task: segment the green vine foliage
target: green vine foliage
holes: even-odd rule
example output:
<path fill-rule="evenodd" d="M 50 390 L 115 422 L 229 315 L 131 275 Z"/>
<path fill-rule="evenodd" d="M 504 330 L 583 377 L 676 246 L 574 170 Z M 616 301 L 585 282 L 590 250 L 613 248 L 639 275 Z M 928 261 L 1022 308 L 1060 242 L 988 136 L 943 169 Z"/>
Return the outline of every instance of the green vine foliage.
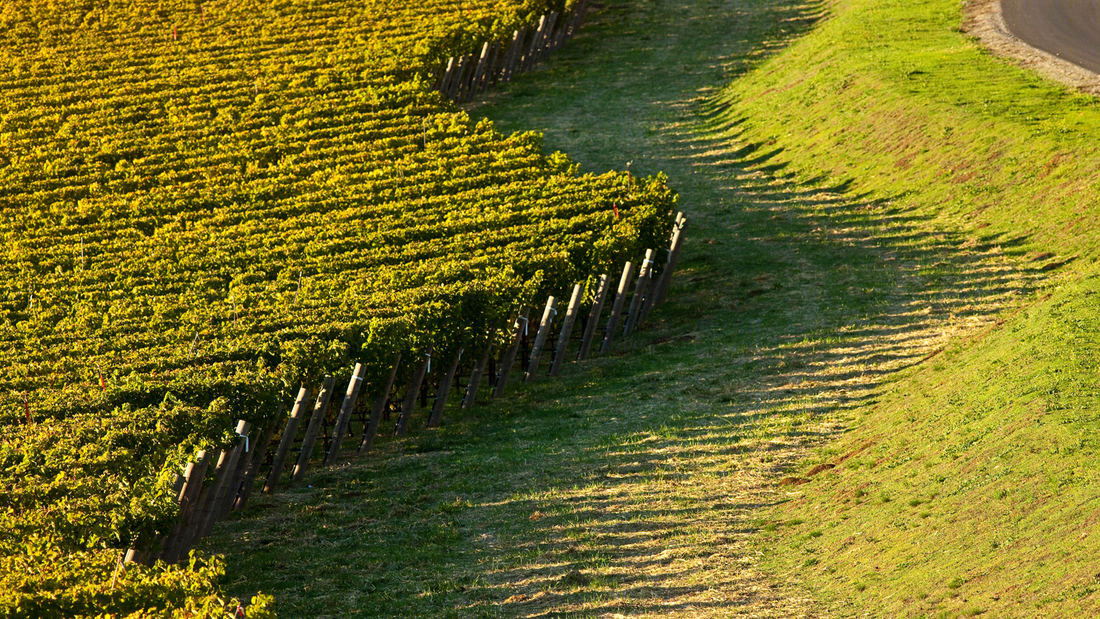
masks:
<path fill-rule="evenodd" d="M 536 133 L 502 134 L 446 102 L 429 87 L 442 60 L 500 38 L 564 3 L 533 0 L 390 2 L 383 0 L 184 2 L 164 0 L 5 0 L 0 9 L 0 352 L 0 616 L 216 615 L 235 611 L 237 602 L 219 598 L 217 559 L 196 557 L 189 566 L 117 567 L 120 550 L 170 532 L 176 514 L 171 483 L 197 450 L 227 445 L 236 418 L 264 425 L 303 382 L 316 385 L 324 374 L 347 375 L 355 362 L 365 363 L 369 384 L 380 381 L 397 353 L 478 347 L 525 302 L 562 291 L 664 242 L 675 198 L 663 177 L 635 179 L 624 173 L 582 174 L 562 153 L 546 154 Z M 249 608 L 249 616 L 263 616 L 271 604 L 261 596 Z"/>

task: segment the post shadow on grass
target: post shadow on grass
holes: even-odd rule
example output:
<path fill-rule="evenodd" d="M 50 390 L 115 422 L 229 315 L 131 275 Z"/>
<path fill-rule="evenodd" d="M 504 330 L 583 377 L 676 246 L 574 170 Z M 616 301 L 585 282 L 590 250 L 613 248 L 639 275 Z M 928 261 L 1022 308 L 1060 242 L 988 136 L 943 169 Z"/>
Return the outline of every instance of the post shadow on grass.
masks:
<path fill-rule="evenodd" d="M 870 256 L 891 255 L 897 280 L 926 264 L 938 264 L 948 274 L 938 278 L 914 275 L 920 281 L 899 283 L 895 302 L 873 304 L 859 322 L 832 326 L 846 329 L 845 339 L 834 346 L 801 342 L 816 335 L 794 324 L 755 344 L 763 350 L 753 359 L 755 384 L 740 392 L 743 402 L 766 401 L 767 405 L 743 407 L 731 416 L 748 429 L 777 414 L 832 415 L 864 407 L 877 396 L 882 378 L 918 364 L 937 348 L 916 345 L 897 335 L 934 329 L 931 323 L 946 316 L 983 315 L 997 304 L 996 297 L 1013 292 L 1026 294 L 1041 277 L 1041 266 L 1012 264 L 996 271 L 979 246 L 960 252 L 964 240 L 944 231 L 944 240 L 930 239 L 921 217 L 891 210 L 880 204 L 852 201 L 842 194 L 813 198 L 814 190 L 795 185 L 741 186 L 755 204 L 786 202 L 796 195 L 804 210 L 784 212 L 788 235 L 801 257 L 819 258 L 822 273 L 832 265 L 860 263 Z M 647 568 L 664 560 L 651 558 L 654 548 L 639 548 L 638 537 L 658 540 L 676 536 L 679 527 L 724 501 L 733 525 L 728 536 L 752 536 L 760 529 L 752 514 L 770 503 L 765 500 L 737 502 L 738 497 L 717 495 L 678 510 L 640 510 L 638 499 L 588 498 L 583 510 L 560 517 L 539 519 L 543 534 L 531 534 L 543 556 L 538 565 L 517 567 L 502 580 L 513 583 L 542 581 L 544 589 L 538 599 L 514 599 L 502 607 L 509 613 L 548 617 L 554 609 L 578 605 L 595 614 L 610 612 L 661 612 L 690 608 L 708 609 L 707 604 L 668 605 L 662 601 L 704 591 L 708 585 L 680 586 L 675 573 L 654 574 Z M 786 446 L 771 441 L 762 446 L 737 444 L 741 430 L 729 427 L 730 415 L 717 403 L 709 413 L 680 419 L 675 433 L 660 434 L 661 416 L 639 416 L 624 443 L 629 444 L 632 436 L 658 434 L 664 438 L 646 444 L 646 450 L 590 448 L 607 466 L 585 479 L 614 498 L 616 485 L 633 483 L 641 476 L 689 482 L 685 475 L 660 471 L 668 452 L 683 460 L 728 457 L 764 450 L 784 451 Z M 808 229 L 824 223 L 839 230 L 853 225 L 892 232 L 888 236 L 848 234 L 842 243 L 801 241 Z M 780 439 L 813 445 L 825 442 L 833 432 L 803 427 L 789 429 Z M 684 262 L 685 269 L 717 266 L 703 259 L 697 238 Z M 572 526 L 594 541 L 580 550 L 574 541 L 552 541 Z M 816 373 L 803 369 L 842 362 L 859 368 L 839 373 Z M 685 367 L 679 357 L 681 375 L 714 375 L 703 358 L 696 367 Z M 600 579 L 601 568 L 609 563 L 631 567 L 621 574 Z M 647 335 L 639 335 L 624 353 L 633 359 L 644 348 Z M 719 584 L 754 591 L 754 581 L 749 576 Z M 718 375 L 712 383 L 710 397 L 720 402 L 726 389 Z M 616 366 L 616 379 L 628 379 L 638 362 Z M 790 461 L 777 461 L 773 478 L 799 472 L 788 468 Z M 881 339 L 880 345 L 850 351 L 853 341 Z M 675 303 L 690 304 L 691 291 L 678 290 L 680 297 L 665 314 L 676 313 Z M 910 311 L 914 302 L 935 306 L 931 315 Z M 775 169 L 765 158 L 748 164 L 749 170 Z M 716 613 L 731 610 L 727 602 L 708 607 Z M 590 396 L 598 401 L 616 397 L 610 393 Z M 707 398 L 693 382 L 694 398 Z M 869 380 L 862 384 L 849 384 L 856 377 Z M 799 402 L 817 396 L 813 404 L 805 406 Z M 823 390 L 844 390 L 822 397 Z M 724 310 L 714 305 L 709 315 Z M 767 598 L 767 591 L 754 594 Z"/>
<path fill-rule="evenodd" d="M 646 477 L 688 481 L 684 475 L 660 470 L 669 452 L 686 461 L 764 451 L 787 452 L 783 441 L 819 446 L 841 428 L 796 426 L 764 445 L 741 444 L 738 439 L 769 418 L 782 415 L 836 416 L 865 407 L 876 398 L 884 378 L 921 363 L 941 348 L 935 336 L 946 318 L 988 317 L 1008 295 L 1028 295 L 1043 277 L 1045 265 L 1022 263 L 1014 250 L 1026 244 L 1026 237 L 971 239 L 970 233 L 936 229 L 930 215 L 896 206 L 894 199 L 851 193 L 852 181 L 801 180 L 776 174 L 785 168 L 782 149 L 724 148 L 722 142 L 737 143 L 728 133 L 720 142 L 685 133 L 675 154 L 730 181 L 720 191 L 738 195 L 720 215 L 697 213 L 711 239 L 698 235 L 688 239 L 681 280 L 706 285 L 704 290 L 685 289 L 682 283 L 661 317 L 668 332 L 691 331 L 691 346 L 706 345 L 709 336 L 691 322 L 723 323 L 749 335 L 724 336 L 730 350 L 752 346 L 751 381 L 741 380 L 730 403 L 728 382 L 738 365 L 720 357 L 677 355 L 664 345 L 659 355 L 672 355 L 679 374 L 685 378 L 680 392 L 665 383 L 666 397 L 710 401 L 713 405 L 692 415 L 678 414 L 675 432 L 662 432 L 665 414 L 633 414 L 625 402 L 618 414 L 631 416 L 631 429 L 622 433 L 623 450 L 609 450 L 597 443 L 576 459 L 603 462 L 582 481 L 599 487 L 604 496 L 583 498 L 584 509 L 537 520 L 543 534 L 527 534 L 543 557 L 536 565 L 519 566 L 497 581 L 519 583 L 541 581 L 544 588 L 538 598 L 512 598 L 499 606 L 509 613 L 548 617 L 557 609 L 581 604 L 588 612 L 665 612 L 689 606 L 666 605 L 665 600 L 703 591 L 709 585 L 675 586 L 676 574 L 653 575 L 645 567 L 663 561 L 649 558 L 653 548 L 639 548 L 638 538 L 674 538 L 683 520 L 706 513 L 725 500 L 732 523 L 729 536 L 752 536 L 759 528 L 752 515 L 771 500 L 737 501 L 741 497 L 714 495 L 677 510 L 645 510 L 639 498 L 617 499 L 616 487 Z M 790 284 L 778 275 L 779 285 L 732 307 L 727 297 L 706 294 L 710 290 L 733 290 L 745 297 L 753 289 L 741 279 L 777 269 L 789 276 L 808 262 L 814 275 L 823 278 L 818 304 L 828 316 L 821 325 L 769 320 Z M 621 353 L 632 362 L 602 367 L 614 384 L 644 377 L 650 339 L 676 340 L 675 336 L 638 334 Z M 620 396 L 618 386 L 600 394 L 601 382 L 588 381 L 585 388 L 591 401 L 608 401 Z M 876 290 L 851 290 L 835 273 L 842 268 L 856 271 L 855 282 L 883 286 Z M 575 540 L 555 540 L 573 527 L 595 542 L 580 550 Z M 601 566 L 611 563 L 631 566 L 625 575 L 600 578 Z M 787 458 L 776 460 L 773 478 L 796 472 Z M 628 448 L 635 437 L 661 436 L 638 450 Z M 721 584 L 753 591 L 751 577 Z M 728 603 L 714 603 L 712 611 L 730 610 Z M 824 333 L 836 334 L 833 341 L 819 341 Z M 686 377 L 708 376 L 703 385 Z M 853 368 L 845 371 L 825 371 L 836 366 Z M 752 207 L 736 214 L 738 204 Z M 690 608 L 708 608 L 693 601 Z"/>
<path fill-rule="evenodd" d="M 754 572 L 732 571 L 707 582 L 683 585 L 686 567 L 724 550 L 681 539 L 696 528 L 713 525 L 714 544 L 740 548 L 760 530 L 759 511 L 781 499 L 771 482 L 717 489 L 703 497 L 684 486 L 699 478 L 727 476 L 726 462 L 765 467 L 762 480 L 798 472 L 798 446 L 819 445 L 841 430 L 844 417 L 874 401 L 885 377 L 921 362 L 938 345 L 927 341 L 946 316 L 983 316 L 1006 294 L 1027 292 L 1040 277 L 1042 265 L 1003 264 L 989 257 L 996 247 L 1020 246 L 1021 239 L 984 238 L 970 246 L 959 232 L 929 232 L 930 220 L 883 197 L 852 193 L 853 179 L 797 179 L 787 173 L 782 149 L 742 142 L 741 121 L 729 108 L 711 106 L 707 122 L 665 127 L 649 138 L 598 136 L 586 144 L 596 152 L 566 151 L 589 165 L 619 161 L 648 145 L 683 193 L 681 204 L 697 222 L 667 304 L 652 315 L 652 324 L 626 340 L 619 355 L 565 368 L 562 381 L 519 393 L 518 401 L 456 413 L 441 430 L 379 445 L 382 456 L 354 468 L 326 471 L 272 510 L 257 504 L 254 517 L 234 525 L 251 546 L 224 544 L 230 574 L 248 574 L 238 588 L 275 593 L 284 615 L 361 613 L 376 616 L 491 614 L 545 616 L 583 605 L 585 614 L 667 612 L 692 608 L 727 615 L 748 604 L 778 602 L 788 592 L 761 586 Z M 586 111 L 556 130 L 573 136 L 597 130 L 633 108 L 674 105 L 697 110 L 698 85 L 720 71 L 733 76 L 759 61 L 738 55 L 777 37 L 774 30 L 725 30 L 720 41 L 696 34 L 713 26 L 701 2 L 639 3 L 647 11 L 668 11 L 668 24 L 654 18 L 632 36 L 616 38 L 614 21 L 623 19 L 624 4 L 598 18 L 548 66 L 491 95 L 522 124 L 539 106 Z M 741 19 L 786 23 L 813 15 L 803 2 L 757 2 Z M 677 602 L 710 588 L 744 592 L 735 600 Z M 628 88 L 608 89 L 605 83 L 640 75 Z M 669 468 L 670 453 L 691 473 Z M 601 95 L 597 107 L 583 96 L 587 91 Z M 653 68 L 648 54 L 666 63 Z M 679 46 L 662 55 L 660 45 Z"/>

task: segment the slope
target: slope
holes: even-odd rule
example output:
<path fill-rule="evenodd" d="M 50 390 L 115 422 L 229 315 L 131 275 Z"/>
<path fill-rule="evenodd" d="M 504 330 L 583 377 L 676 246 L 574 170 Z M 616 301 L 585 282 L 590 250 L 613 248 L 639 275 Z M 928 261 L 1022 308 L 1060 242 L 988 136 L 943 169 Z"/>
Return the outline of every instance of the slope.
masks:
<path fill-rule="evenodd" d="M 959 31 L 962 18 L 959 3 L 934 0 L 903 4 L 870 0 L 839 0 L 817 30 L 746 77 L 731 84 L 716 104 L 716 123 L 736 133 L 738 141 L 777 152 L 780 165 L 802 177 L 821 175 L 850 179 L 849 190 L 889 200 L 900 212 L 963 232 L 951 245 L 997 247 L 1018 259 L 1042 284 L 1043 294 L 1020 297 L 1024 305 L 979 332 L 935 348 L 927 360 L 893 381 L 872 406 L 860 408 L 850 432 L 824 449 L 799 472 L 789 502 L 772 511 L 773 564 L 801 578 L 841 613 L 1047 615 L 1092 615 L 1099 604 L 1094 559 L 1100 549 L 1093 531 L 1097 504 L 1097 387 L 1093 378 L 1098 361 L 1096 284 L 1098 171 L 1095 145 L 1100 129 L 1100 106 L 1095 99 L 1070 92 L 989 55 Z M 937 269 L 945 258 L 936 254 L 921 269 Z M 1001 286 L 995 278 L 984 278 L 982 286 Z M 964 320 L 970 311 L 961 307 L 954 320 Z"/>
<path fill-rule="evenodd" d="M 257 504 L 247 517 L 221 530 L 207 549 L 225 552 L 236 592 L 271 591 L 289 614 L 511 616 L 634 614 L 701 616 L 813 614 L 821 599 L 873 611 L 892 585 L 869 581 L 850 586 L 790 547 L 829 539 L 822 523 L 826 491 L 801 472 L 850 442 L 875 432 L 874 411 L 920 387 L 916 373 L 951 358 L 940 351 L 975 345 L 999 330 L 1004 311 L 1043 304 L 1045 290 L 1069 256 L 1089 246 L 1082 238 L 1067 238 L 1054 257 L 1018 233 L 1027 217 L 1055 230 L 1073 220 L 1074 205 L 1058 206 L 1057 219 L 1040 218 L 1024 204 L 1043 182 L 1070 196 L 1076 162 L 1058 160 L 1046 177 L 1022 173 L 991 188 L 983 182 L 988 168 L 983 125 L 944 132 L 936 115 L 901 126 L 925 158 L 899 167 L 887 158 L 893 134 L 848 119 L 875 112 L 862 100 L 827 99 L 805 75 L 820 70 L 826 83 L 846 56 L 823 54 L 850 5 L 836 4 L 823 22 L 821 3 L 644 1 L 609 5 L 593 26 L 543 72 L 521 79 L 477 109 L 503 129 L 542 128 L 548 142 L 592 169 L 629 164 L 635 172 L 667 171 L 695 225 L 673 300 L 615 356 L 572 366 L 562 384 L 528 386 L 506 402 L 450 418 L 447 427 L 387 444 L 377 459 L 316 476 L 308 486 Z M 1030 109 L 1039 114 L 1044 96 L 1071 110 L 1088 111 L 1091 104 L 989 60 L 954 32 L 943 40 L 1012 76 L 1004 91 L 1027 85 L 1037 90 Z M 886 83 L 871 99 L 888 107 L 908 105 Z M 953 122 L 967 120 L 938 97 L 928 105 Z M 963 166 L 945 179 L 929 167 L 944 160 Z M 979 96 L 952 82 L 954 97 Z M 938 6 L 944 23 L 958 13 Z M 1036 134 L 1058 121 L 1039 119 Z"/>

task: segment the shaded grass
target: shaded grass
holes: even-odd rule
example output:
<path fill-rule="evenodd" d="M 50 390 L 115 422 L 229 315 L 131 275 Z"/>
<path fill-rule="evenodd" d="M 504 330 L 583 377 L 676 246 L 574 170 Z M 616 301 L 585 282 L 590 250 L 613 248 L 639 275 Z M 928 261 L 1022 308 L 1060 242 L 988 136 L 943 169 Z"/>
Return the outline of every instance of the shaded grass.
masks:
<path fill-rule="evenodd" d="M 798 178 L 844 178 L 849 191 L 889 197 L 895 209 L 939 227 L 966 230 L 964 244 L 999 246 L 1050 286 L 1044 295 L 1027 301 L 1024 309 L 949 345 L 884 390 L 874 405 L 861 409 L 851 432 L 819 452 L 806 466 L 830 467 L 809 476 L 791 502 L 769 514 L 776 522 L 803 518 L 806 524 L 770 535 L 778 547 L 768 565 L 801 576 L 816 595 L 830 601 L 839 612 L 926 615 L 1092 615 L 1097 609 L 1094 525 L 1097 503 L 1095 412 L 1100 393 L 1095 383 L 1100 306 L 1096 304 L 1098 162 L 1095 144 L 1100 132 L 1100 104 L 1093 98 L 1072 93 L 992 57 L 958 31 L 962 19 L 958 2 L 895 3 L 876 0 L 840 0 L 832 3 L 833 15 L 811 34 L 727 88 L 711 107 L 713 127 L 753 151 L 774 151 L 774 165 Z M 934 279 L 942 268 L 933 257 L 917 271 Z"/>
<path fill-rule="evenodd" d="M 996 334 L 1011 351 L 1012 338 L 996 316 L 1006 308 L 1028 307 L 1015 321 L 1054 301 L 1036 293 L 1064 259 L 1037 251 L 1008 219 L 976 226 L 924 176 L 895 173 L 892 183 L 843 165 L 863 156 L 809 122 L 795 122 L 800 102 L 781 107 L 770 89 L 784 71 L 815 71 L 805 46 L 838 19 L 771 61 L 764 61 L 823 14 L 819 3 L 641 0 L 610 6 L 544 69 L 504 88 L 478 109 L 506 130 L 543 129 L 550 147 L 563 149 L 589 169 L 626 166 L 640 173 L 666 170 L 694 224 L 670 302 L 613 355 L 567 368 L 561 381 L 528 386 L 491 408 L 449 414 L 446 427 L 399 441 L 385 441 L 370 459 L 314 475 L 311 486 L 257 501 L 245 517 L 222 528 L 207 547 L 226 551 L 235 592 L 270 591 L 287 616 L 591 616 L 611 613 L 695 616 L 791 616 L 821 611 L 810 595 L 832 602 L 840 612 L 894 608 L 977 612 L 995 608 L 992 595 L 970 595 L 974 574 L 947 569 L 971 549 L 962 537 L 930 537 L 928 530 L 965 529 L 926 483 L 952 470 L 959 480 L 951 510 L 971 507 L 967 522 L 989 513 L 985 486 L 979 454 L 983 425 L 956 436 L 957 398 L 978 397 L 981 378 L 1002 377 L 1009 394 L 1026 378 L 968 366 L 985 358 L 977 345 Z M 859 546 L 840 561 L 849 538 L 900 516 L 926 534 Z M 945 456 L 912 488 L 900 463 L 911 454 L 945 452 L 945 434 L 968 460 Z M 952 574 L 939 585 L 946 595 L 922 606 L 907 574 Z M 924 543 L 931 550 L 887 566 L 878 554 L 918 552 Z M 753 93 L 715 90 L 729 80 L 755 84 Z M 782 96 L 812 98 L 792 78 Z M 992 213 L 992 205 L 958 197 L 976 213 Z M 1038 454 L 1018 471 L 1047 470 Z M 825 103 L 814 103 L 817 123 L 829 122 Z M 930 375 L 945 393 L 931 396 Z M 991 402 L 986 425 L 999 418 Z"/>

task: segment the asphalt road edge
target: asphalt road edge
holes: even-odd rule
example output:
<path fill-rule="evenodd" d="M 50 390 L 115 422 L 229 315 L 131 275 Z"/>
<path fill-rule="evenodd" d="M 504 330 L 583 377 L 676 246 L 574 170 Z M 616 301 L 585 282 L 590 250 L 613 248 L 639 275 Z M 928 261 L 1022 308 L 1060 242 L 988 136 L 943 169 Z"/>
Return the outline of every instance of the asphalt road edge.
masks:
<path fill-rule="evenodd" d="M 1012 61 L 1024 68 L 1088 94 L 1100 96 L 1100 75 L 1080 66 L 1047 52 L 1031 46 L 1011 33 L 1004 20 L 1000 0 L 968 0 L 965 5 L 962 28 L 964 32 L 977 39 L 988 49 L 998 56 Z"/>

